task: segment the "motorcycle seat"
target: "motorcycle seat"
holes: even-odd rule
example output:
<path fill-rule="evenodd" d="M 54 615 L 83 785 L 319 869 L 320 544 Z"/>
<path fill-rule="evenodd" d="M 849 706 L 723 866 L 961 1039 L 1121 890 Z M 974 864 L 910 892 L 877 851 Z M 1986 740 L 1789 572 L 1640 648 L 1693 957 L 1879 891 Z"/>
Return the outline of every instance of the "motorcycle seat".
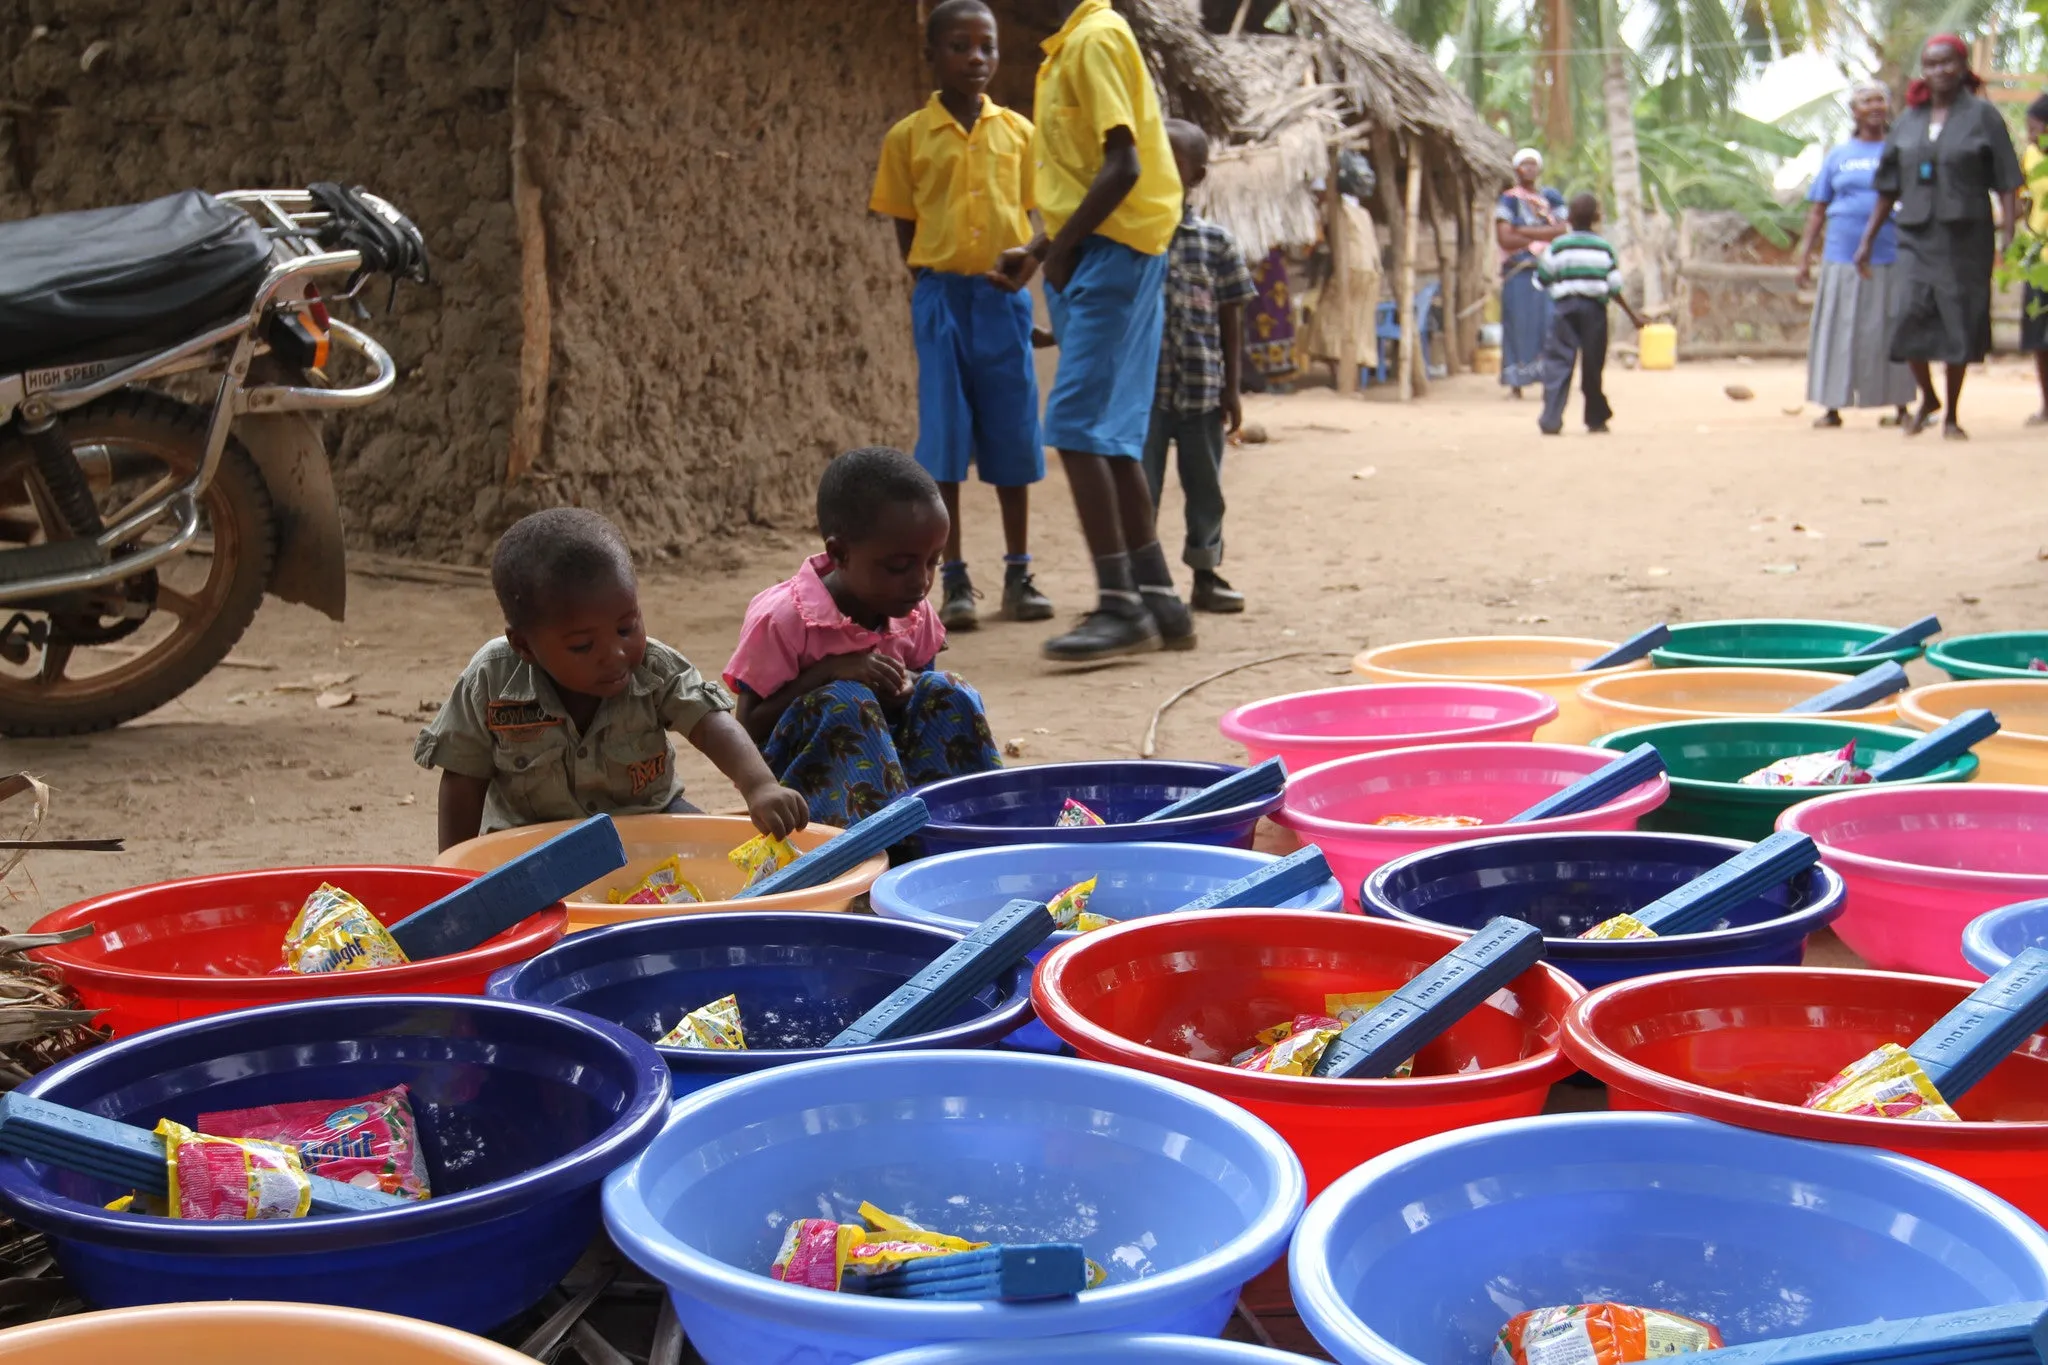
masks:
<path fill-rule="evenodd" d="M 271 243 L 252 217 L 199 190 L 187 190 L 140 204 L 49 215 L 0 224 L 0 374 L 163 348 L 247 309 L 268 267 Z"/>

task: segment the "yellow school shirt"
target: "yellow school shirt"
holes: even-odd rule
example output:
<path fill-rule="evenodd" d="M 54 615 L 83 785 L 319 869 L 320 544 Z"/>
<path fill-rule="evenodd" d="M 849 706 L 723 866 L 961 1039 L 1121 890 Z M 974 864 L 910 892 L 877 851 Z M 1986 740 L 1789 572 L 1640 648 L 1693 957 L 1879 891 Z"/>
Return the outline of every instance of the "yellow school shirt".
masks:
<path fill-rule="evenodd" d="M 870 206 L 876 212 L 917 223 L 907 264 L 949 273 L 982 274 L 992 269 L 1000 252 L 1029 243 L 1033 234 L 1026 212 L 1035 205 L 1031 159 L 1032 122 L 986 98 L 971 134 L 943 105 L 935 92 L 924 108 L 897 123 L 885 137 Z"/>
<path fill-rule="evenodd" d="M 1165 253 L 1181 220 L 1183 192 L 1150 73 L 1129 25 L 1105 0 L 1083 0 L 1060 30 L 1042 44 L 1046 56 L 1036 80 L 1036 195 L 1048 236 L 1056 235 L 1079 206 L 1102 165 L 1104 138 L 1115 127 L 1131 129 L 1141 163 L 1141 179 L 1097 231 L 1148 256 Z"/>
<path fill-rule="evenodd" d="M 2048 236 L 2048 178 L 2037 184 L 2035 177 L 2038 169 L 2048 157 L 2039 146 L 2029 144 L 2022 149 L 2021 162 L 2023 174 L 2022 192 L 2029 200 L 2027 223 L 2029 231 L 2038 236 Z"/>

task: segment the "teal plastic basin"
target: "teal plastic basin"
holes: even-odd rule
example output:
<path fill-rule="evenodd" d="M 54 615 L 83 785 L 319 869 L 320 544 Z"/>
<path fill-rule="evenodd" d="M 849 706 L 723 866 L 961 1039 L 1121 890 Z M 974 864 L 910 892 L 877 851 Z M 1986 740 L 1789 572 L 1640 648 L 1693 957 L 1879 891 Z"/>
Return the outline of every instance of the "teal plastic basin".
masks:
<path fill-rule="evenodd" d="M 1894 627 L 1832 621 L 1783 619 L 1753 619 L 1701 622 L 1672 626 L 1670 642 L 1651 656 L 1657 667 L 1769 667 L 1823 671 L 1854 675 L 1889 660 L 1904 666 L 1923 652 L 1918 646 L 1872 655 L 1851 657 L 1856 650 L 1889 634 Z"/>
<path fill-rule="evenodd" d="M 1927 660 L 1958 681 L 1985 680 L 2048 680 L 2048 674 L 2029 670 L 2028 663 L 2036 659 L 2048 660 L 2048 631 L 2010 631 L 1960 636 L 1940 642 L 1927 650 Z"/>
<path fill-rule="evenodd" d="M 1595 746 L 1622 753 L 1642 743 L 1651 743 L 1665 760 L 1672 794 L 1663 806 L 1642 816 L 1638 828 L 1756 840 L 1769 836 L 1780 812 L 1810 799 L 1856 788 L 1843 786 L 1766 788 L 1740 785 L 1740 778 L 1781 758 L 1839 749 L 1853 739 L 1857 764 L 1866 768 L 1924 736 L 1912 730 L 1801 717 L 1703 719 L 1644 726 L 1610 734 L 1594 741 Z M 1925 776 L 1883 784 L 1901 786 L 1967 781 L 1977 773 L 1978 758 L 1968 753 Z"/>

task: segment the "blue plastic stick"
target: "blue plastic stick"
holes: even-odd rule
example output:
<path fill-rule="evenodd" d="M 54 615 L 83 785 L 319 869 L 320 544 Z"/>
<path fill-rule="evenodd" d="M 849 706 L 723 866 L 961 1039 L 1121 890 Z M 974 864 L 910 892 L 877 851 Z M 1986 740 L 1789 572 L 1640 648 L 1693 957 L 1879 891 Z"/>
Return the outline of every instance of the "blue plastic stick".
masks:
<path fill-rule="evenodd" d="M 1347 1027 L 1338 1038 L 1330 1042 L 1311 1074 L 1332 1079 L 1374 1079 L 1388 1077 L 1406 1060 L 1544 957 L 1543 934 L 1532 924 L 1502 916 L 1491 921 Z"/>
<path fill-rule="evenodd" d="M 1929 615 L 1869 643 L 1854 651 L 1849 657 L 1876 656 L 1917 646 L 1943 629 L 1938 616 Z"/>
<path fill-rule="evenodd" d="M 1671 635 L 1668 625 L 1661 622 L 1638 633 L 1581 667 L 1580 671 L 1591 671 L 1619 666 L 1643 658 L 1669 642 Z"/>
<path fill-rule="evenodd" d="M 1513 816 L 1503 823 L 1519 823 L 1580 813 L 1596 809 L 1666 771 L 1665 760 L 1653 745 L 1646 743 L 1607 763 L 1597 770 Z"/>
<path fill-rule="evenodd" d="M 1980 708 L 1966 711 L 1902 749 L 1872 765 L 1869 771 L 1874 781 L 1901 780 L 1923 776 L 1967 752 L 1975 745 L 1998 731 L 2001 725 L 1990 710 Z"/>
<path fill-rule="evenodd" d="M 730 897 L 735 901 L 819 886 L 848 872 L 867 859 L 918 832 L 929 820 L 929 811 L 920 797 L 904 796 Z"/>
<path fill-rule="evenodd" d="M 1903 668 L 1895 662 L 1887 661 L 1836 686 L 1784 709 L 1783 715 L 1817 714 L 1861 709 L 1905 688 L 1909 681 Z"/>
<path fill-rule="evenodd" d="M 1142 817 L 1134 823 L 1148 823 L 1215 812 L 1273 795 L 1284 787 L 1287 777 L 1283 761 L 1276 756 L 1245 769 Z"/>
<path fill-rule="evenodd" d="M 1181 911 L 1255 907 L 1274 907 L 1319 887 L 1333 875 L 1320 848 L 1310 845 L 1269 864 L 1246 876 L 1216 888 L 1203 896 L 1180 907 Z"/>
<path fill-rule="evenodd" d="M 609 815 L 595 815 L 492 870 L 390 926 L 391 933 L 412 962 L 472 949 L 626 864 L 624 845 Z"/>
<path fill-rule="evenodd" d="M 160 1197 L 168 1197 L 168 1177 L 164 1141 L 153 1132 L 85 1111 L 14 1093 L 0 1096 L 0 1152 L 40 1162 Z M 360 1213 L 410 1205 L 411 1199 L 331 1180 L 308 1172 L 314 1212 Z"/>
<path fill-rule="evenodd" d="M 1044 1299 L 1077 1295 L 1086 1288 L 1089 1274 L 1084 1248 L 1078 1243 L 1004 1244 L 914 1261 L 898 1269 L 867 1278 L 848 1276 L 846 1286 L 874 1296 L 951 1301 Z"/>
<path fill-rule="evenodd" d="M 1660 936 L 1692 932 L 1712 926 L 1731 908 L 1791 879 L 1820 861 L 1817 847 L 1809 836 L 1793 831 L 1779 831 L 1632 914 L 1635 918 Z"/>
<path fill-rule="evenodd" d="M 2048 1024 L 2048 948 L 2026 948 L 2006 967 L 1969 995 L 1908 1048 L 1946 1101 L 1954 1103 L 2035 1032 Z"/>
<path fill-rule="evenodd" d="M 1029 952 L 1056 931 L 1057 924 L 1044 904 L 1016 899 L 938 957 L 905 984 L 833 1038 L 827 1047 L 847 1047 L 905 1037 L 939 1028 L 978 991 L 1025 959 Z"/>
<path fill-rule="evenodd" d="M 1731 1346 L 1710 1354 L 1717 1365 L 2002 1365 L 2008 1362 L 2038 1362 L 2048 1357 L 2048 1303 L 2033 1302 L 1881 1322 Z"/>

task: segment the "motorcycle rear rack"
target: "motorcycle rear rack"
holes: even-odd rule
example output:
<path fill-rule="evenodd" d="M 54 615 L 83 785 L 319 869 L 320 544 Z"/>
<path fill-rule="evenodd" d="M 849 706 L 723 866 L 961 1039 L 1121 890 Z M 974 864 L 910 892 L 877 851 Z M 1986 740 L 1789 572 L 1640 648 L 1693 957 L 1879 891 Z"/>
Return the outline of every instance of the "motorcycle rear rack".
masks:
<path fill-rule="evenodd" d="M 197 370 L 222 370 L 199 468 L 191 479 L 123 512 L 119 521 L 90 540 L 57 541 L 0 552 L 0 605 L 87 591 L 123 581 L 183 552 L 199 534 L 198 502 L 214 480 L 235 418 L 243 414 L 339 410 L 364 406 L 384 397 L 396 380 L 396 366 L 388 352 L 368 334 L 335 318 L 328 321 L 333 346 L 354 355 L 375 372 L 364 384 L 343 388 L 273 384 L 245 385 L 252 361 L 266 349 L 261 339 L 263 318 L 275 306 L 304 299 L 307 284 L 354 275 L 363 262 L 358 251 L 321 251 L 310 235 L 328 220 L 305 190 L 224 191 L 218 198 L 249 213 L 273 231 L 273 263 L 243 316 L 160 351 L 66 368 L 68 381 L 29 391 L 28 381 L 49 371 L 0 377 L 0 423 L 12 415 L 31 429 L 105 395 L 139 382 Z M 169 517 L 177 518 L 170 537 L 118 554 L 117 548 Z"/>

